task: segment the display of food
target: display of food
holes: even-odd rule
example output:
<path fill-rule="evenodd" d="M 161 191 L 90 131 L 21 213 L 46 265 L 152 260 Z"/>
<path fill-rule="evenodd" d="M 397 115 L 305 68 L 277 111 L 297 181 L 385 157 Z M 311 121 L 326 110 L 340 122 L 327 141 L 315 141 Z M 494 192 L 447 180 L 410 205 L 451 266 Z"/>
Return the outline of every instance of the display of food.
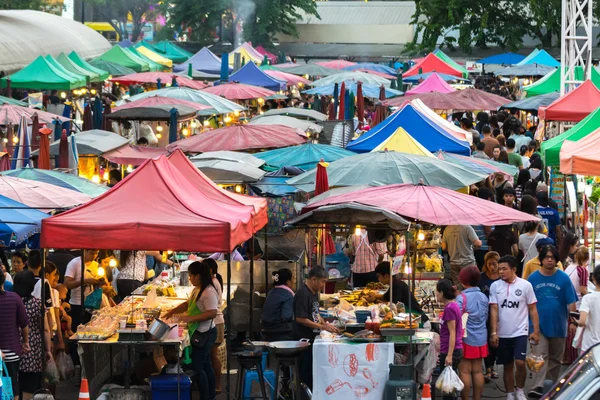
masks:
<path fill-rule="evenodd" d="M 149 283 L 140 288 L 143 295 L 148 295 L 149 292 L 154 289 L 156 290 L 157 296 L 173 297 L 177 297 L 174 286 L 168 281 L 162 279 L 158 279 L 150 283 Z"/>
<path fill-rule="evenodd" d="M 369 301 L 371 296 L 377 293 L 381 290 L 387 286 L 379 284 L 378 285 L 381 285 L 382 289 L 372 289 L 367 286 L 367 288 L 354 290 L 351 292 L 344 291 L 339 297 L 340 300 L 343 300 L 354 306 L 363 307 L 367 307 L 373 303 Z M 378 287 L 380 286 L 373 286 Z"/>

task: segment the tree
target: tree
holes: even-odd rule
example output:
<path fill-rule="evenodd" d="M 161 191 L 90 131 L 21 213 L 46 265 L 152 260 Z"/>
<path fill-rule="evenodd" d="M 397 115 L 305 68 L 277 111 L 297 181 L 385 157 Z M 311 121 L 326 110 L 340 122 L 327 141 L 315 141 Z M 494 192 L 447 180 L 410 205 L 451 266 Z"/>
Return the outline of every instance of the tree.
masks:
<path fill-rule="evenodd" d="M 540 41 L 541 45 L 546 48 L 551 47 L 555 44 L 560 45 L 561 29 L 561 0 L 528 0 L 528 18 L 530 22 L 529 29 L 529 33 Z M 553 38 L 557 38 L 557 43 L 553 43 Z"/>
<path fill-rule="evenodd" d="M 195 41 L 206 42 L 213 39 L 217 28 L 220 26 L 222 16 L 227 13 L 232 4 L 232 0 L 171 0 L 166 13 L 163 14 L 168 16 L 167 27 L 175 31 L 180 29 L 189 31 L 188 38 Z"/>
<path fill-rule="evenodd" d="M 149 18 L 149 14 L 153 11 L 157 0 L 83 0 L 87 3 L 96 5 L 95 9 L 115 30 L 119 35 L 121 39 L 128 39 L 132 41 L 137 41 L 141 35 L 143 26 Z M 129 21 L 130 16 L 132 25 L 131 34 L 128 33 L 127 25 Z"/>
<path fill-rule="evenodd" d="M 0 9 L 25 9 L 40 10 L 43 6 L 47 5 L 48 1 L 46 0 L 0 0 Z"/>
<path fill-rule="evenodd" d="M 244 19 L 244 33 L 245 39 L 257 45 L 259 44 L 268 46 L 272 45 L 273 40 L 278 33 L 297 37 L 296 21 L 301 17 L 300 10 L 309 15 L 313 15 L 320 19 L 317 9 L 317 3 L 313 0 L 255 0 L 255 5 Z M 246 1 L 242 2 L 238 0 L 236 3 L 238 9 L 242 9 L 239 4 L 243 5 Z"/>

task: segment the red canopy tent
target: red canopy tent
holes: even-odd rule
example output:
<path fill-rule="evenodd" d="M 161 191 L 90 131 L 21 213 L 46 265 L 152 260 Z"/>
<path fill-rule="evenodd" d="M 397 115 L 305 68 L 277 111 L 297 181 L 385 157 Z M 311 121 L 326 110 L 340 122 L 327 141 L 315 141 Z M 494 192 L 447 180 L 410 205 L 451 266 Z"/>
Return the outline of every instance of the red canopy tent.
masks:
<path fill-rule="evenodd" d="M 159 148 L 133 145 L 126 145 L 102 155 L 102 157 L 112 162 L 117 164 L 139 166 L 146 160 L 168 154 L 167 150 L 163 148 Z"/>
<path fill-rule="evenodd" d="M 565 140 L 560 151 L 560 171 L 564 174 L 574 174 L 600 176 L 600 153 L 598 150 L 600 147 L 600 129 L 598 129 L 582 139 L 575 142 L 569 140 Z"/>
<path fill-rule="evenodd" d="M 443 110 L 477 110 L 481 109 L 481 106 L 465 99 L 459 98 L 451 95 L 451 93 L 427 92 L 429 93 L 424 93 L 394 98 L 384 102 L 384 105 L 394 107 L 402 107 L 407 102 L 414 99 L 419 99 L 428 107 L 432 109 Z"/>
<path fill-rule="evenodd" d="M 422 73 L 435 72 L 447 74 L 455 76 L 462 78 L 462 72 L 455 69 L 432 53 L 430 53 L 418 62 L 411 68 L 403 74 L 404 77 L 408 77 Z"/>
<path fill-rule="evenodd" d="M 145 163 L 111 190 L 82 206 L 43 221 L 41 237 L 41 247 L 50 248 L 110 249 L 132 250 L 147 249 L 170 249 L 176 251 L 216 252 L 229 252 L 252 236 L 252 218 L 249 207 L 218 203 L 209 198 L 200 190 L 193 186 L 185 176 L 163 156 Z"/>
<path fill-rule="evenodd" d="M 237 151 L 253 149 L 263 149 L 285 147 L 300 144 L 307 142 L 303 131 L 286 126 L 274 124 L 275 125 L 235 125 L 214 130 L 209 132 L 196 135 L 172 143 L 166 148 L 170 151 L 174 151 L 177 149 L 190 153 L 198 153 L 225 150 Z"/>
<path fill-rule="evenodd" d="M 478 106 L 478 109 L 492 110 L 496 110 L 500 107 L 512 101 L 503 97 L 477 89 L 473 88 L 468 88 L 453 92 L 450 95 L 454 97 L 466 100 Z"/>
<path fill-rule="evenodd" d="M 272 53 L 268 51 L 261 45 L 255 47 L 255 50 L 265 57 L 266 55 L 268 59 L 272 64 L 277 62 L 277 56 Z"/>
<path fill-rule="evenodd" d="M 141 84 L 157 84 L 157 80 L 160 79 L 163 86 L 171 83 L 174 76 L 177 80 L 177 84 L 181 87 L 186 87 L 200 90 L 209 86 L 201 81 L 196 81 L 186 77 L 169 72 L 143 72 L 139 73 L 131 74 L 118 77 L 114 77 L 109 80 L 112 82 L 116 82 L 122 85 Z"/>
<path fill-rule="evenodd" d="M 146 107 L 150 107 L 158 105 L 182 105 L 190 107 L 199 111 L 201 110 L 210 109 L 211 107 L 206 105 L 186 100 L 167 97 L 161 96 L 152 96 L 125 103 L 111 110 L 111 112 L 115 112 L 123 109 L 134 108 Z"/>
<path fill-rule="evenodd" d="M 182 151 L 178 150 L 168 157 L 169 161 L 185 176 L 192 185 L 202 192 L 213 201 L 227 205 L 232 205 L 239 206 L 241 205 L 253 207 L 254 234 L 267 224 L 268 220 L 267 209 L 267 200 L 263 198 L 243 195 L 228 191 L 222 188 L 217 185 L 205 175 L 186 157 Z"/>
<path fill-rule="evenodd" d="M 230 83 L 225 83 L 203 89 L 202 91 L 223 97 L 229 100 L 247 100 L 252 99 L 263 98 L 276 94 L 274 91 L 261 87 L 239 83 L 232 82 Z"/>
<path fill-rule="evenodd" d="M 540 107 L 538 114 L 539 118 L 549 121 L 566 121 L 579 122 L 592 112 L 596 110 L 600 105 L 600 92 L 590 80 L 586 80 L 583 84 L 567 94 L 559 98 L 547 107 Z"/>

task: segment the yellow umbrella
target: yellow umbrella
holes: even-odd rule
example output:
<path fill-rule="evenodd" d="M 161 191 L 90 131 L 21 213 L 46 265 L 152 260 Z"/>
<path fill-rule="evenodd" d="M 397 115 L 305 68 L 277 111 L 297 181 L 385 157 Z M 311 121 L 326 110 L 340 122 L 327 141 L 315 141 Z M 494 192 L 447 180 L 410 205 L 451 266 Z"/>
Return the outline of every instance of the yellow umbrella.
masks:
<path fill-rule="evenodd" d="M 136 50 L 153 61 L 169 68 L 172 68 L 173 64 L 172 60 L 169 59 L 164 57 L 157 53 L 143 46 L 139 46 Z"/>
<path fill-rule="evenodd" d="M 424 147 L 406 131 L 401 126 L 398 129 L 378 146 L 372 150 L 372 152 L 384 150 L 386 149 L 416 155 L 420 155 L 430 157 L 436 157 Z"/>

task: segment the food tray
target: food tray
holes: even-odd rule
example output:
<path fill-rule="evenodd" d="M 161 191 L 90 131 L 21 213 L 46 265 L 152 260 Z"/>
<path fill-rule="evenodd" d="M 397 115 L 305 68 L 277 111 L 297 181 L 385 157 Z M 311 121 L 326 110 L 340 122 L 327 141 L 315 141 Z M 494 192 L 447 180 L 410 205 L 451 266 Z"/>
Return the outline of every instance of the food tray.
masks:
<path fill-rule="evenodd" d="M 146 341 L 150 339 L 150 336 L 146 330 L 125 329 L 123 330 L 118 330 L 118 341 L 128 342 L 137 341 Z"/>
<path fill-rule="evenodd" d="M 367 343 L 380 342 L 384 339 L 382 337 L 370 338 L 357 338 L 351 337 L 353 338 L 347 338 L 348 341 L 355 343 Z"/>
<path fill-rule="evenodd" d="M 393 336 L 413 336 L 415 333 L 416 329 L 393 328 L 392 328 L 383 328 L 385 329 L 380 329 L 381 336 L 386 336 L 384 337 Z"/>

